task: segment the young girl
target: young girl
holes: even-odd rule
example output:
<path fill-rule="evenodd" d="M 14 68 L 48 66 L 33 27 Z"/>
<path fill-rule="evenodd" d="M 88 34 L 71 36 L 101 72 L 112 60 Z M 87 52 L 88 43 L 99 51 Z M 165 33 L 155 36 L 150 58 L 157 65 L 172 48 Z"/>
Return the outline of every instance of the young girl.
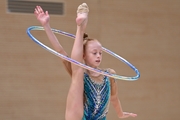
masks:
<path fill-rule="evenodd" d="M 119 118 L 136 117 L 137 115 L 133 113 L 123 112 L 120 102 L 118 98 L 118 92 L 116 82 L 116 80 L 100 74 L 87 70 L 86 70 L 67 61 L 62 59 L 63 64 L 64 64 L 66 69 L 71 76 L 72 80 L 69 91 L 67 99 L 66 112 L 66 120 L 106 120 L 106 114 L 107 114 L 110 102 L 111 102 L 115 109 Z M 88 20 L 88 14 L 89 10 L 87 4 L 83 3 L 78 7 L 77 14 L 76 22 L 77 26 L 76 36 L 71 54 L 71 58 L 79 62 L 83 63 L 83 62 L 87 65 L 97 69 L 101 69 L 102 70 L 99 66 L 101 62 L 102 58 L 102 46 L 98 40 L 94 39 L 90 39 L 87 34 L 84 34 Z M 50 41 L 56 51 L 66 56 L 68 56 L 63 48 L 58 41 L 56 37 L 51 30 L 49 23 L 49 16 L 48 11 L 44 12 L 40 6 L 37 6 L 34 13 L 41 24 L 43 26 Z M 115 71 L 112 69 L 106 69 L 105 71 L 115 74 Z"/>

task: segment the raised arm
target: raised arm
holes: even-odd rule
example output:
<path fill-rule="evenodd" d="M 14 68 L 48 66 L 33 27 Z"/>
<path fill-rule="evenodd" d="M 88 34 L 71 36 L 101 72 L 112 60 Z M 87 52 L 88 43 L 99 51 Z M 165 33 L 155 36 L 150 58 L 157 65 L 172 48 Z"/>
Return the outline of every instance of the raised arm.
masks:
<path fill-rule="evenodd" d="M 41 24 L 43 26 L 48 37 L 50 42 L 55 50 L 56 51 L 63 55 L 68 56 L 67 54 L 59 42 L 57 38 L 53 32 L 52 31 L 49 23 L 50 19 L 50 17 L 48 13 L 48 11 L 46 11 L 44 12 L 42 8 L 40 6 L 36 6 L 34 13 L 35 14 L 37 19 Z M 67 71 L 70 75 L 72 75 L 71 64 L 71 63 L 63 59 L 62 60 L 62 61 Z"/>
<path fill-rule="evenodd" d="M 135 117 L 137 116 L 137 115 L 133 113 L 123 112 L 122 107 L 120 101 L 118 97 L 118 90 L 116 80 L 112 78 L 110 78 L 111 86 L 111 102 L 119 118 Z M 110 69 L 110 73 L 115 74 L 117 73 L 112 69 Z"/>

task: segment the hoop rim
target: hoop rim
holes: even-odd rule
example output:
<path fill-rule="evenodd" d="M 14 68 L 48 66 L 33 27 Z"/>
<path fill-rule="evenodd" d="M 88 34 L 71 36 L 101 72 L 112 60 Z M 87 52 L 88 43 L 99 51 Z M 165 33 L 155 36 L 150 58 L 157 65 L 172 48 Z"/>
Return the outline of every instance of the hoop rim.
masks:
<path fill-rule="evenodd" d="M 108 72 L 107 72 L 94 68 L 91 67 L 79 62 L 64 55 L 59 53 L 47 46 L 42 43 L 33 36 L 30 31 L 35 30 L 43 30 L 45 29 L 41 26 L 32 26 L 28 27 L 26 31 L 29 37 L 36 43 L 46 50 L 57 56 L 62 58 L 62 59 L 66 60 L 83 68 L 106 76 L 116 79 L 131 81 L 133 81 L 138 80 L 140 76 L 140 71 L 139 73 L 138 69 L 125 59 L 115 53 L 111 51 L 106 48 L 102 47 L 103 51 L 107 53 L 121 61 L 125 63 L 126 64 L 135 71 L 136 75 L 137 76 L 132 77 L 122 76 L 116 74 L 112 74 Z M 57 33 L 74 39 L 75 37 L 75 35 L 59 30 L 51 28 L 51 30 L 55 33 Z"/>

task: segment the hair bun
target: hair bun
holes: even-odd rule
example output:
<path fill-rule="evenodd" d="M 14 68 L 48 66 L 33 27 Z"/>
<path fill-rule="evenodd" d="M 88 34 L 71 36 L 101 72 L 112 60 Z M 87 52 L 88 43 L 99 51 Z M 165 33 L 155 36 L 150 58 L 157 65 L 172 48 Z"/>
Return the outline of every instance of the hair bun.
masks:
<path fill-rule="evenodd" d="M 83 38 L 85 40 L 89 39 L 88 38 L 88 34 L 86 33 L 84 33 Z"/>

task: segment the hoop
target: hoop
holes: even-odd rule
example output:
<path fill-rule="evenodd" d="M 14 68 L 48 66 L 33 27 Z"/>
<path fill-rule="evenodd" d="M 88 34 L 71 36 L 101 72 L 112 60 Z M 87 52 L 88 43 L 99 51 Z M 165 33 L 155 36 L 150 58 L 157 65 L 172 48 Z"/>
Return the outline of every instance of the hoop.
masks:
<path fill-rule="evenodd" d="M 28 36 L 36 43 L 46 50 L 57 56 L 70 62 L 83 68 L 100 74 L 116 79 L 131 81 L 135 81 L 136 80 L 140 77 L 140 73 L 139 73 L 138 69 L 137 69 L 129 62 L 120 56 L 113 52 L 103 47 L 102 46 L 103 51 L 111 55 L 119 60 L 120 60 L 126 64 L 136 72 L 136 76 L 132 77 L 122 76 L 105 72 L 101 70 L 93 68 L 77 61 L 61 54 L 50 48 L 45 45 L 36 39 L 30 32 L 32 30 L 44 30 L 44 28 L 40 26 L 32 26 L 28 28 L 26 32 L 27 32 Z M 59 30 L 55 29 L 50 29 L 55 33 L 60 34 L 74 39 L 75 37 L 75 35 Z"/>

